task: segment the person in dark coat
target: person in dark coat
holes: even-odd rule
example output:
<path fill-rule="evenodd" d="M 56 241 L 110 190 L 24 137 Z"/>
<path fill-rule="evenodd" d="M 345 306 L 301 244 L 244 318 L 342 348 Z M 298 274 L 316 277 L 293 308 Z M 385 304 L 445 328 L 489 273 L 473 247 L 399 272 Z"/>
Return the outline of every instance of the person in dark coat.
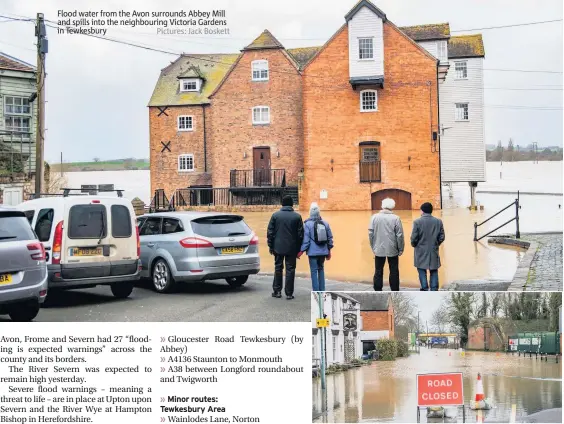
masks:
<path fill-rule="evenodd" d="M 273 214 L 268 225 L 267 234 L 267 242 L 270 253 L 275 259 L 275 270 L 273 284 L 273 297 L 280 298 L 282 289 L 283 280 L 284 262 L 286 267 L 286 274 L 284 290 L 287 299 L 293 299 L 295 272 L 297 258 L 304 236 L 304 230 L 302 218 L 293 208 L 293 200 L 291 196 L 285 196 L 282 200 L 282 208 Z"/>
<path fill-rule="evenodd" d="M 439 246 L 445 241 L 445 235 L 442 221 L 432 216 L 433 207 L 431 203 L 426 202 L 421 205 L 422 216 L 413 222 L 413 228 L 411 236 L 411 244 L 414 249 L 414 264 L 418 271 L 421 287 L 421 291 L 428 291 L 427 269 L 430 275 L 430 285 L 431 291 L 438 291 L 439 285 L 438 274 L 438 270 L 441 266 L 439 252 Z"/>

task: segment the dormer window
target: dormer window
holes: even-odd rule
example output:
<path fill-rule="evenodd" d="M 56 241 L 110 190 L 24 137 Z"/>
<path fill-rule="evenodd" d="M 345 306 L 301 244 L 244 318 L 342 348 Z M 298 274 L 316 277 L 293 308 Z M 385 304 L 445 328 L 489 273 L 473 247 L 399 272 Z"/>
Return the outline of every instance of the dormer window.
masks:
<path fill-rule="evenodd" d="M 360 94 L 360 112 L 374 112 L 378 110 L 377 103 L 377 90 L 363 90 Z"/>
<path fill-rule="evenodd" d="M 201 81 L 202 80 L 195 78 L 191 78 L 193 79 L 180 79 L 180 91 L 183 92 L 196 92 L 200 91 Z"/>
<path fill-rule="evenodd" d="M 362 60 L 373 60 L 374 58 L 373 38 L 360 38 L 358 39 L 359 51 L 359 59 Z"/>
<path fill-rule="evenodd" d="M 269 80 L 269 75 L 268 60 L 256 60 L 251 63 L 252 71 L 252 81 L 265 81 Z"/>

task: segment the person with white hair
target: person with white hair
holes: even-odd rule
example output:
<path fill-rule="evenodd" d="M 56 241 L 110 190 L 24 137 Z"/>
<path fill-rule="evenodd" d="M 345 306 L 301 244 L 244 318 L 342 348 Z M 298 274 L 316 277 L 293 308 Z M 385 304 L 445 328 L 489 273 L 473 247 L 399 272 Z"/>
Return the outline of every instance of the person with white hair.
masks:
<path fill-rule="evenodd" d="M 331 250 L 334 246 L 332 233 L 328 222 L 322 219 L 320 213 L 320 209 L 317 203 L 313 202 L 310 207 L 310 216 L 304 223 L 304 238 L 298 256 L 298 260 L 306 251 L 309 261 L 312 284 L 312 291 L 325 291 L 325 285 L 324 266 L 325 260 L 331 260 Z"/>
<path fill-rule="evenodd" d="M 371 217 L 368 233 L 370 245 L 375 256 L 375 272 L 373 281 L 374 291 L 382 291 L 383 287 L 383 274 L 384 266 L 387 259 L 390 273 L 389 278 L 389 283 L 391 291 L 399 291 L 400 282 L 399 271 L 399 258 L 403 253 L 405 245 L 403 228 L 400 218 L 392 212 L 395 207 L 395 201 L 390 198 L 386 198 L 381 203 L 382 210 Z"/>

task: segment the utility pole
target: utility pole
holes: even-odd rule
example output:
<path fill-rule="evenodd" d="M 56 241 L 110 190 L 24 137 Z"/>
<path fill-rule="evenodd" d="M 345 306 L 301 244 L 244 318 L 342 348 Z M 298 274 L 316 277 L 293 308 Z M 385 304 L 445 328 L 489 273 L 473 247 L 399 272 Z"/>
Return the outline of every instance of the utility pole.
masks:
<path fill-rule="evenodd" d="M 60 174 L 62 178 L 63 176 L 63 154 L 61 151 L 60 160 Z"/>
<path fill-rule="evenodd" d="M 37 39 L 37 119 L 36 142 L 35 192 L 38 198 L 42 191 L 44 176 L 44 154 L 45 110 L 45 56 L 48 51 L 48 41 L 46 37 L 46 30 L 43 13 L 37 13 L 37 19 L 35 29 L 35 35 Z"/>
<path fill-rule="evenodd" d="M 537 164 L 538 164 L 538 144 L 537 142 L 533 142 L 532 145 L 534 152 L 534 163 Z"/>
<path fill-rule="evenodd" d="M 416 340 L 418 351 L 419 352 L 420 352 L 419 339 L 419 323 L 420 311 L 418 311 L 417 322 L 417 331 Z"/>

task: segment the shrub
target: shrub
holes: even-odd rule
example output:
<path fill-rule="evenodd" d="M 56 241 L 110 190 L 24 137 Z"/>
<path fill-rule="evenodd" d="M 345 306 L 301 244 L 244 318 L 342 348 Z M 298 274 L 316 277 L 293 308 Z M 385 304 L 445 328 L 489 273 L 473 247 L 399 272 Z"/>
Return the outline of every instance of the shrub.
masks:
<path fill-rule="evenodd" d="M 387 361 L 394 360 L 397 356 L 397 344 L 395 340 L 381 339 L 376 341 L 376 346 L 379 353 L 379 360 Z"/>
<path fill-rule="evenodd" d="M 407 343 L 403 341 L 396 341 L 397 345 L 397 357 L 405 357 L 409 356 L 409 347 Z"/>

